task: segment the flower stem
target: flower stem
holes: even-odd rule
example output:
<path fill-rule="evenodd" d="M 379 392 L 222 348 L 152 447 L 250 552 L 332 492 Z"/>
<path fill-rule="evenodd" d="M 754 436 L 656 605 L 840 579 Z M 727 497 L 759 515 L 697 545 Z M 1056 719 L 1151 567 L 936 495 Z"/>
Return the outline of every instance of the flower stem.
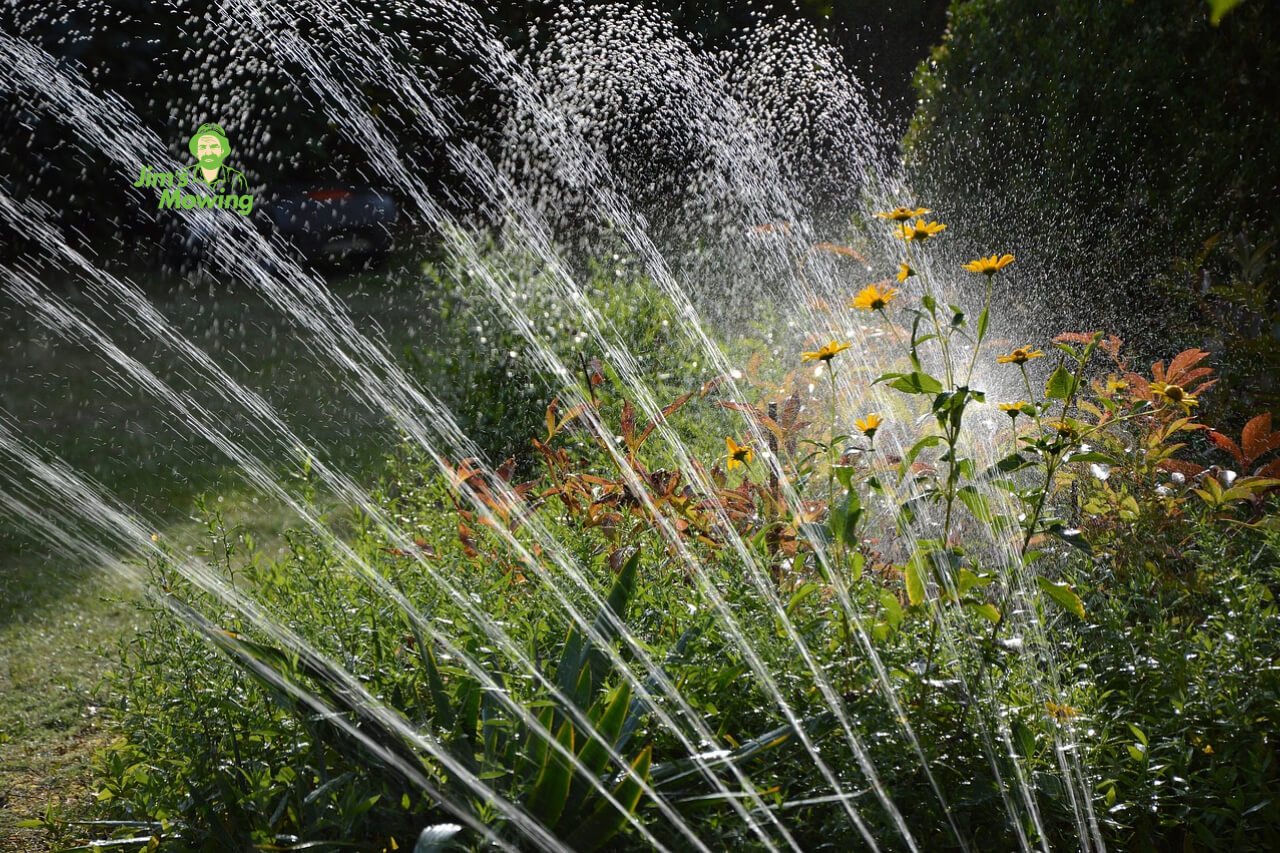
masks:
<path fill-rule="evenodd" d="M 973 353 L 966 373 L 965 386 L 969 385 L 979 352 L 983 341 L 984 333 L 981 332 L 976 336 Z M 989 313 L 992 291 L 992 275 L 987 275 L 987 285 L 983 311 L 983 316 Z"/>

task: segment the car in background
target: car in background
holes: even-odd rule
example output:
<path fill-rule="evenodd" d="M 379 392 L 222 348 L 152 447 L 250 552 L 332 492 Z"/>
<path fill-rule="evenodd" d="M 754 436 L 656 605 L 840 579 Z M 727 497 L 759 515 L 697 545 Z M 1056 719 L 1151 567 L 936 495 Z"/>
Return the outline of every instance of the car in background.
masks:
<path fill-rule="evenodd" d="M 254 219 L 263 234 L 277 233 L 302 256 L 303 260 L 315 267 L 350 269 L 373 268 L 385 261 L 393 246 L 393 226 L 398 217 L 398 207 L 392 196 L 369 187 L 352 185 L 291 185 L 270 185 L 255 193 Z"/>

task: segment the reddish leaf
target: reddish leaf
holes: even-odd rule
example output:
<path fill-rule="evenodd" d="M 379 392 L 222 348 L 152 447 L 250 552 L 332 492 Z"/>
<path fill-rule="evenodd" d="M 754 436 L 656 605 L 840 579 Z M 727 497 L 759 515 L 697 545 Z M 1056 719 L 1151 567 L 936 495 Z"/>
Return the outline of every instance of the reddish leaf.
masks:
<path fill-rule="evenodd" d="M 1280 459 L 1276 459 L 1256 472 L 1256 476 L 1264 478 L 1280 478 Z"/>
<path fill-rule="evenodd" d="M 1280 446 L 1280 431 L 1271 432 L 1272 418 L 1271 412 L 1267 412 L 1251 419 L 1243 428 L 1241 445 L 1246 459 L 1250 462 L 1256 460 L 1268 452 Z"/>
<path fill-rule="evenodd" d="M 699 388 L 698 392 L 699 396 L 704 397 L 716 390 L 719 386 L 725 382 L 728 377 L 725 375 L 719 375 L 707 381 Z"/>
<path fill-rule="evenodd" d="M 1175 384 L 1181 385 L 1186 389 L 1192 382 L 1212 375 L 1214 371 L 1210 368 L 1201 367 L 1186 372 L 1178 376 Z"/>
<path fill-rule="evenodd" d="M 1210 430 L 1207 435 L 1213 443 L 1221 449 L 1232 455 L 1240 465 L 1245 465 L 1245 458 L 1239 446 L 1232 440 L 1226 436 L 1214 430 Z"/>
<path fill-rule="evenodd" d="M 1172 377 L 1168 380 L 1177 384 L 1183 384 L 1180 380 L 1182 374 L 1210 355 L 1208 352 L 1195 348 L 1191 348 L 1180 353 L 1169 363 L 1168 376 Z"/>
<path fill-rule="evenodd" d="M 730 401 L 717 401 L 716 405 L 749 415 L 758 425 L 767 429 L 775 434 L 780 441 L 785 439 L 785 435 L 778 423 L 748 404 L 738 403 Z"/>
<path fill-rule="evenodd" d="M 546 410 L 545 417 L 545 421 L 547 429 L 547 439 L 548 443 L 554 436 L 556 432 L 557 416 L 559 402 L 558 397 L 551 400 Z"/>
<path fill-rule="evenodd" d="M 1087 344 L 1091 343 L 1095 340 L 1102 334 L 1101 332 L 1085 333 L 1081 333 L 1068 332 L 1059 335 L 1053 339 L 1054 342 Z"/>
<path fill-rule="evenodd" d="M 464 554 L 469 557 L 474 558 L 479 556 L 479 552 L 474 548 L 475 536 L 474 531 L 460 522 L 458 528 L 458 533 L 460 542 L 463 548 Z"/>
<path fill-rule="evenodd" d="M 683 407 L 694 395 L 695 392 L 690 391 L 683 395 L 661 410 L 660 415 L 664 420 L 676 411 Z M 656 420 L 651 420 L 637 439 L 635 443 L 637 448 L 642 445 L 649 435 L 656 427 Z"/>
<path fill-rule="evenodd" d="M 844 246 L 828 242 L 814 244 L 814 249 L 851 258 L 863 263 L 867 263 L 865 257 L 851 248 Z"/>
<path fill-rule="evenodd" d="M 624 400 L 621 418 L 621 429 L 623 438 L 626 445 L 630 451 L 634 451 L 637 443 L 635 437 L 635 410 L 629 400 Z"/>
<path fill-rule="evenodd" d="M 1175 459 L 1166 459 L 1159 462 L 1157 466 L 1159 469 L 1173 473 L 1180 473 L 1189 478 L 1196 477 L 1206 470 L 1204 467 L 1188 461 Z"/>

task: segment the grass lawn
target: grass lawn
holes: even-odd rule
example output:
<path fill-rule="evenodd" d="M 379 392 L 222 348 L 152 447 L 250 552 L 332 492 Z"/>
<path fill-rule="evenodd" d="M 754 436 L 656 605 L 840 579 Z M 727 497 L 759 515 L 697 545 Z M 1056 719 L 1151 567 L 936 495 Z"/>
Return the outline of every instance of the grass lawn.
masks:
<path fill-rule="evenodd" d="M 134 590 L 108 566 L 78 564 L 46 543 L 31 541 L 11 519 L 0 516 L 0 851 L 45 850 L 50 842 L 44 830 L 17 827 L 19 822 L 39 817 L 51 804 L 73 819 L 90 815 L 89 761 L 94 748 L 115 736 L 100 709 L 111 700 L 96 688 L 134 628 Z M 21 435 L 99 481 L 179 548 L 198 547 L 202 528 L 191 518 L 194 499 L 201 494 L 221 495 L 218 505 L 229 523 L 242 523 L 268 554 L 294 519 L 286 512 L 254 498 L 225 461 L 189 427 L 176 422 L 149 398 L 124 382 L 94 353 L 56 338 L 9 301 L 0 302 L 0 410 Z M 342 469 L 366 477 L 389 447 L 392 434 L 378 414 L 359 406 L 341 392 L 289 322 L 252 293 L 205 281 L 165 281 L 146 275 L 137 278 L 155 306 L 238 380 L 265 396 L 293 428 L 323 448 Z M 417 259 L 401 254 L 382 271 L 336 278 L 330 284 L 364 334 L 380 339 L 397 360 L 406 345 L 423 344 L 425 297 L 415 275 Z M 171 384 L 200 392 L 199 380 L 166 363 L 162 347 L 121 323 L 105 326 L 112 340 Z M 245 441 L 234 406 L 214 411 L 229 434 Z M 69 286 L 54 290 L 75 305 L 86 305 L 86 299 Z"/>

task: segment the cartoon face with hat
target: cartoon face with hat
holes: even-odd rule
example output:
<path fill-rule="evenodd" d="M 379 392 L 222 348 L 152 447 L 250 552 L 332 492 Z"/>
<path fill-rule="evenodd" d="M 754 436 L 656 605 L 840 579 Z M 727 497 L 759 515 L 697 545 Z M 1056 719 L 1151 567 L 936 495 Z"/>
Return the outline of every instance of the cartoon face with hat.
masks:
<path fill-rule="evenodd" d="M 224 130 L 218 124 L 207 123 L 200 126 L 189 142 L 189 150 L 198 162 L 186 170 L 191 173 L 194 181 L 202 182 L 218 193 L 238 194 L 247 192 L 247 184 L 241 172 L 223 166 L 223 162 L 230 153 L 231 147 Z"/>

